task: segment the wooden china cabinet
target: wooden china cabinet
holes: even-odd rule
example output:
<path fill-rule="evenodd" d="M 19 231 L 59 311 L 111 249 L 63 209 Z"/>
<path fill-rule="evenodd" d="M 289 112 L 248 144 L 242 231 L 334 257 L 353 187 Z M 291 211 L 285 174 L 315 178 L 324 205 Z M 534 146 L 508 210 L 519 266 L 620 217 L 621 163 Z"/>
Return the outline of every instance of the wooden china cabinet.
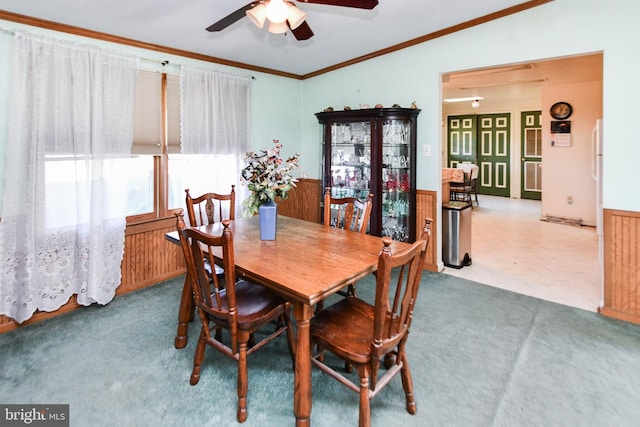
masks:
<path fill-rule="evenodd" d="M 378 236 L 389 236 L 396 240 L 412 242 L 416 239 L 415 215 L 416 207 L 415 175 L 416 163 L 416 132 L 419 109 L 397 108 L 365 109 L 315 113 L 323 128 L 323 188 L 330 187 L 333 197 L 355 197 L 365 200 L 369 193 L 373 194 L 373 206 L 370 223 L 369 233 Z"/>

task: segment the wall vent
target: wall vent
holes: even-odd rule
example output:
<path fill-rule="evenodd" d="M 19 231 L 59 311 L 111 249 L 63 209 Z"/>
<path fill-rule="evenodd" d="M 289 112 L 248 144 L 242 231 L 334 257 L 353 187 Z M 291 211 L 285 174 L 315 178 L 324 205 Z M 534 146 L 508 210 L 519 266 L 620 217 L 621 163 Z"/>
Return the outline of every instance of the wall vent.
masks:
<path fill-rule="evenodd" d="M 543 215 L 541 218 L 542 221 L 546 221 L 547 222 L 564 224 L 576 226 L 582 226 L 582 219 L 580 218 L 573 218 L 561 217 L 549 215 Z"/>

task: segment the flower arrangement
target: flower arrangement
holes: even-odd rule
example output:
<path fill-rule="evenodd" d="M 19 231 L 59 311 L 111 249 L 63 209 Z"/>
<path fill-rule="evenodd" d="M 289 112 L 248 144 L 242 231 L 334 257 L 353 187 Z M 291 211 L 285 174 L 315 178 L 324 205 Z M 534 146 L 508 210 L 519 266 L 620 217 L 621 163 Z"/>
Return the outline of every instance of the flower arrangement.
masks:
<path fill-rule="evenodd" d="M 275 146 L 272 150 L 261 150 L 258 152 L 247 152 L 245 155 L 245 161 L 247 165 L 241 172 L 241 179 L 248 184 L 248 188 L 251 192 L 250 196 L 242 203 L 245 210 L 245 214 L 249 216 L 253 215 L 259 211 L 259 206 L 268 201 L 274 201 L 278 198 L 282 200 L 287 199 L 289 191 L 293 188 L 298 180 L 291 175 L 291 172 L 298 168 L 299 153 L 290 157 L 285 161 L 280 156 L 280 150 L 282 145 L 277 139 L 273 139 Z"/>

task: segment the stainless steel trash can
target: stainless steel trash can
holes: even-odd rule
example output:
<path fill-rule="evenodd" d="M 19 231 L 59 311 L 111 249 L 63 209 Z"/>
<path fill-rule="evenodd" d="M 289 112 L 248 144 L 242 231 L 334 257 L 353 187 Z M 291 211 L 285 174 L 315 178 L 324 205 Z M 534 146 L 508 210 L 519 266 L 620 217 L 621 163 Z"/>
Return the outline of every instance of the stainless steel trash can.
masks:
<path fill-rule="evenodd" d="M 471 255 L 471 203 L 460 201 L 450 201 L 442 204 L 442 228 L 443 236 L 442 251 L 443 263 L 447 266 L 459 269 L 472 264 Z"/>

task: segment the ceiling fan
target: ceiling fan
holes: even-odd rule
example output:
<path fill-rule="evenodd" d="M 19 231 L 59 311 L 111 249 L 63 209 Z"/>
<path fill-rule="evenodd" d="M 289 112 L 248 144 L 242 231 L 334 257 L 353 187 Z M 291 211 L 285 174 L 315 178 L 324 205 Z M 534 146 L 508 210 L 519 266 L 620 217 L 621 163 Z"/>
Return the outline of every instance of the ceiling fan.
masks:
<path fill-rule="evenodd" d="M 259 28 L 262 28 L 266 20 L 270 21 L 268 29 L 271 33 L 281 34 L 290 29 L 297 40 L 306 40 L 315 35 L 306 21 L 306 14 L 295 7 L 291 0 L 256 0 L 238 9 L 205 29 L 210 32 L 216 32 L 224 29 L 246 16 Z M 374 9 L 378 4 L 378 0 L 297 0 L 300 2 L 365 9 Z"/>

